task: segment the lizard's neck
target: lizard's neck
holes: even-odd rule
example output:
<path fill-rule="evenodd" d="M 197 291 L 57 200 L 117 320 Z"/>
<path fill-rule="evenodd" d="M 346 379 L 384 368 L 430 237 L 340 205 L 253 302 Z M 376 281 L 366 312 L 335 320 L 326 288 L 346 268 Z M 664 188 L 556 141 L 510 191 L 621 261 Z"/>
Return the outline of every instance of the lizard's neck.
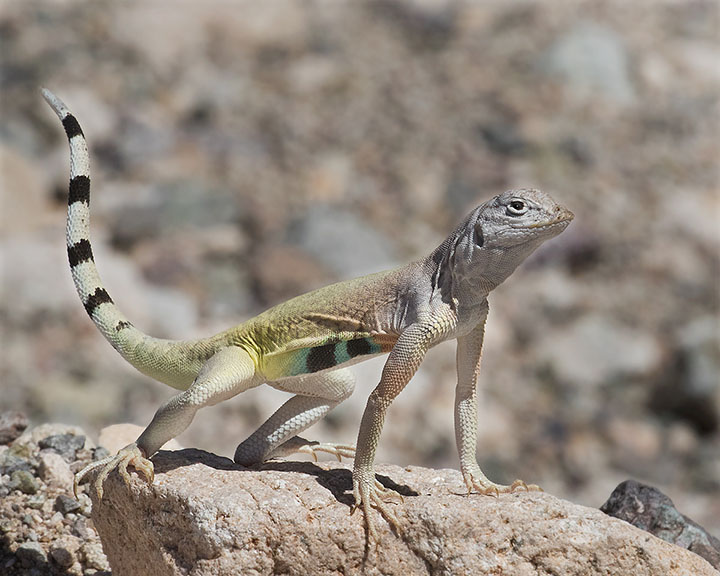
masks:
<path fill-rule="evenodd" d="M 483 249 L 480 254 L 476 251 L 471 265 L 466 261 L 467 257 L 451 236 L 427 258 L 426 265 L 432 272 L 434 290 L 439 291 L 442 295 L 443 300 L 455 302 L 459 308 L 473 308 L 484 304 L 490 292 L 507 279 L 524 259 L 533 251 L 534 247 L 523 245 L 513 247 L 491 248 Z"/>

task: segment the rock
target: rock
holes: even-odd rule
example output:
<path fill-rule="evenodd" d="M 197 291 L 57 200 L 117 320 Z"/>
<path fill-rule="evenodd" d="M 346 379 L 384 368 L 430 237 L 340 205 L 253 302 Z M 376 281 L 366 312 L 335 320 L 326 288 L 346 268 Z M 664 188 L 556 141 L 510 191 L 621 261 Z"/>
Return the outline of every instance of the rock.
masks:
<path fill-rule="evenodd" d="M 86 542 L 82 545 L 80 552 L 83 563 L 90 568 L 97 570 L 109 571 L 110 566 L 101 546 L 99 542 L 95 541 L 90 542 Z"/>
<path fill-rule="evenodd" d="M 28 568 L 44 566 L 47 562 L 47 555 L 39 542 L 25 542 L 18 547 L 16 551 L 16 555 L 22 566 Z"/>
<path fill-rule="evenodd" d="M 40 445 L 40 442 L 52 436 L 61 435 L 71 435 L 85 438 L 85 433 L 81 428 L 77 426 L 58 423 L 43 423 L 23 433 L 14 443 L 14 447 L 21 446 L 26 446 L 30 450 L 34 449 L 33 444 Z M 86 439 L 85 446 L 89 448 L 94 447 Z"/>
<path fill-rule="evenodd" d="M 37 481 L 31 473 L 25 470 L 16 470 L 11 475 L 11 479 L 9 485 L 10 489 L 16 489 L 25 494 L 35 494 L 38 489 Z"/>
<path fill-rule="evenodd" d="M 620 377 L 647 375 L 658 367 L 661 359 L 661 348 L 655 338 L 645 333 L 598 315 L 587 315 L 557 333 L 554 338 L 543 341 L 539 346 L 538 356 L 547 360 L 555 374 L 564 381 L 590 387 L 600 386 Z"/>
<path fill-rule="evenodd" d="M 83 543 L 82 540 L 74 536 L 66 535 L 55 540 L 50 549 L 50 557 L 61 566 L 65 567 L 71 565 L 77 558 L 78 551 Z M 68 563 L 71 558 L 72 562 Z"/>
<path fill-rule="evenodd" d="M 131 575 L 212 574 L 327 574 L 331 573 L 434 574 L 521 574 L 686 575 L 709 576 L 716 572 L 702 558 L 595 510 L 563 501 L 545 493 L 517 493 L 493 498 L 467 494 L 459 471 L 378 466 L 380 481 L 406 495 L 403 504 L 393 504 L 403 528 L 394 535 L 385 521 L 373 513 L 382 542 L 367 546 L 362 514 L 348 516 L 352 501 L 351 466 L 342 463 L 270 462 L 261 470 L 242 469 L 226 459 L 193 449 L 172 453 L 162 452 L 155 457 L 156 482 L 150 486 L 136 475 L 127 488 L 117 473 L 109 476 L 101 502 L 92 491 L 94 520 L 115 576 Z"/>
<path fill-rule="evenodd" d="M 15 468 L 10 474 L 0 476 L 0 575 L 5 576 L 38 576 L 64 574 L 71 576 L 90 575 L 109 568 L 102 554 L 98 536 L 92 527 L 87 525 L 91 502 L 87 494 L 80 494 L 80 502 L 70 497 L 73 477 L 70 466 L 60 454 L 49 448 L 40 449 L 41 442 L 59 448 L 71 446 L 85 436 L 77 427 L 54 424 L 46 424 L 26 431 L 9 446 L 0 446 L 0 459 L 5 470 Z M 80 467 L 90 460 L 91 450 L 79 450 L 76 455 L 81 459 L 71 465 Z M 89 552 L 83 555 L 76 553 L 82 544 Z M 71 436 L 69 441 L 57 439 L 65 434 Z"/>
<path fill-rule="evenodd" d="M 687 549 L 704 558 L 716 568 L 720 570 L 720 540 L 712 536 L 703 528 L 676 509 L 671 499 L 656 488 L 631 480 L 627 480 L 618 485 L 600 509 L 607 514 L 625 521 L 662 539 Z"/>
<path fill-rule="evenodd" d="M 61 455 L 67 462 L 71 462 L 75 460 L 77 451 L 83 448 L 85 444 L 85 437 L 67 433 L 69 434 L 64 434 L 52 435 L 40 440 L 38 444 L 41 449 L 50 449 Z"/>
<path fill-rule="evenodd" d="M 655 387 L 649 400 L 649 405 L 652 410 L 663 416 L 670 416 L 687 422 L 701 435 L 713 435 L 720 429 L 720 381 L 717 376 L 720 372 L 720 335 L 715 318 L 703 318 L 691 322 L 680 330 L 678 339 L 672 354 Z"/>
<path fill-rule="evenodd" d="M 353 277 L 391 268 L 397 264 L 389 248 L 390 243 L 380 232 L 351 212 L 325 205 L 316 207 L 309 211 L 300 219 L 290 225 L 287 239 L 288 243 L 298 246 L 313 256 L 325 266 L 340 277 Z"/>
<path fill-rule="evenodd" d="M 28 425 L 28 419 L 23 413 L 15 411 L 8 411 L 0 414 L 0 445 L 10 444 L 14 440 L 21 435 Z"/>
<path fill-rule="evenodd" d="M 134 424 L 126 423 L 108 426 L 102 429 L 99 436 L 98 444 L 106 449 L 109 454 L 114 454 L 124 447 L 136 441 L 145 428 Z M 180 450 L 183 448 L 177 440 L 173 439 L 164 445 L 166 450 Z"/>
<path fill-rule="evenodd" d="M 75 561 L 75 557 L 73 551 L 66 546 L 55 543 L 50 549 L 49 555 L 53 563 L 61 569 L 66 569 L 73 565 Z"/>
<path fill-rule="evenodd" d="M 13 453 L 9 450 L 0 455 L 0 475 L 10 475 L 16 471 L 21 470 L 25 470 L 27 471 L 32 470 L 33 466 L 30 460 Z"/>
<path fill-rule="evenodd" d="M 54 509 L 60 512 L 65 515 L 66 514 L 75 512 L 81 509 L 82 505 L 79 501 L 72 497 L 61 494 L 55 499 Z"/>
<path fill-rule="evenodd" d="M 68 463 L 60 454 L 49 450 L 44 450 L 38 456 L 38 473 L 43 481 L 47 484 L 53 487 L 68 490 L 72 488 L 74 476 Z"/>
<path fill-rule="evenodd" d="M 509 122 L 496 120 L 478 127 L 478 131 L 483 140 L 490 150 L 499 155 L 522 155 L 527 151 L 529 144 L 520 132 L 517 126 Z"/>
<path fill-rule="evenodd" d="M 549 74 L 566 81 L 571 91 L 582 97 L 599 94 L 619 104 L 631 104 L 635 98 L 635 91 L 629 71 L 628 55 L 621 37 L 613 29 L 591 22 L 585 22 L 579 24 L 556 40 L 548 52 L 544 56 L 540 67 Z"/>

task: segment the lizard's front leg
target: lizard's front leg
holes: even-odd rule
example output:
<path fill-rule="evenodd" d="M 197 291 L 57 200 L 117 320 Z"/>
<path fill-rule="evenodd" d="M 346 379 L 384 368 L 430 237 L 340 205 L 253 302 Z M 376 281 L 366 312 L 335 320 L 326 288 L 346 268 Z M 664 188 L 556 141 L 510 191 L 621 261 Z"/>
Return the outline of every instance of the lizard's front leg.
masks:
<path fill-rule="evenodd" d="M 377 542 L 378 534 L 371 516 L 371 509 L 376 508 L 395 529 L 399 528 L 399 522 L 395 513 L 388 505 L 388 500 L 393 498 L 402 500 L 402 496 L 396 492 L 382 486 L 375 478 L 374 459 L 386 412 L 392 401 L 408 383 L 417 370 L 427 350 L 434 342 L 440 340 L 445 328 L 441 319 L 432 323 L 412 325 L 401 334 L 389 355 L 383 370 L 381 380 L 370 396 L 360 425 L 353 474 L 353 491 L 355 502 L 351 513 L 362 507 L 369 535 Z"/>
<path fill-rule="evenodd" d="M 457 338 L 457 370 L 458 378 L 455 401 L 455 429 L 457 446 L 460 459 L 462 475 L 469 492 L 476 491 L 483 494 L 496 495 L 513 491 L 519 488 L 527 490 L 542 490 L 535 484 L 527 484 L 521 480 L 517 480 L 510 485 L 497 484 L 488 479 L 479 466 L 476 459 L 477 439 L 477 384 L 484 334 L 484 329 L 488 310 L 486 304 L 484 313 L 478 325 L 466 336 Z"/>
<path fill-rule="evenodd" d="M 131 480 L 127 469 L 130 465 L 143 474 L 146 480 L 151 484 L 154 478 L 154 467 L 149 458 L 167 442 L 181 433 L 188 427 L 197 411 L 202 407 L 216 404 L 260 383 L 256 377 L 254 364 L 249 354 L 239 347 L 230 346 L 220 350 L 204 364 L 193 384 L 186 390 L 173 397 L 157 411 L 151 422 L 136 441 L 122 449 L 115 455 L 90 464 L 75 475 L 74 488 L 76 496 L 78 486 L 83 477 L 92 471 L 101 468 L 94 484 L 99 499 L 103 497 L 103 485 L 108 476 L 114 469 L 118 469 L 126 483 Z"/>

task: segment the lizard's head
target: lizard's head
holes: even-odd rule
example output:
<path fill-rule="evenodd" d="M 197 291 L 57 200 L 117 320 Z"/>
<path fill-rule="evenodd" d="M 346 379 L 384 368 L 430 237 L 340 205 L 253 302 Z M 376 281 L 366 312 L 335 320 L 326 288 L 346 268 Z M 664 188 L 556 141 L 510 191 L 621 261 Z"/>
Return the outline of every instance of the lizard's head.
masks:
<path fill-rule="evenodd" d="M 536 189 L 518 189 L 502 193 L 475 209 L 448 240 L 452 247 L 447 254 L 455 281 L 465 282 L 491 289 L 506 279 L 518 265 L 545 241 L 561 233 L 569 224 L 574 216 L 570 211 L 557 203 L 548 195 Z"/>
<path fill-rule="evenodd" d="M 504 192 L 477 208 L 473 232 L 477 246 L 492 249 L 528 244 L 539 246 L 542 242 L 559 234 L 568 226 L 574 216 L 570 211 L 557 203 L 547 194 L 539 190 L 531 189 L 521 189 Z"/>

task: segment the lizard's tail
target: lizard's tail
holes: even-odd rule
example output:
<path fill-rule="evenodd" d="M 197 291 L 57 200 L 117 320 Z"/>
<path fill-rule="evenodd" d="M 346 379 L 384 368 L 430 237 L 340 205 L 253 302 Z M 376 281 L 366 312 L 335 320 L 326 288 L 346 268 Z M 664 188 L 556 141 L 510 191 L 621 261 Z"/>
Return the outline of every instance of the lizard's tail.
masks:
<path fill-rule="evenodd" d="M 115 349 L 130 363 L 142 372 L 174 387 L 184 389 L 191 383 L 203 362 L 213 354 L 223 344 L 216 338 L 187 342 L 165 340 L 153 338 L 135 328 L 115 304 L 104 287 L 96 267 L 91 246 L 89 221 L 90 177 L 88 147 L 80 125 L 62 101 L 47 89 L 42 89 L 42 95 L 61 120 L 69 142 L 70 150 L 70 176 L 66 236 L 68 258 L 75 287 L 87 313 L 100 331 Z"/>

